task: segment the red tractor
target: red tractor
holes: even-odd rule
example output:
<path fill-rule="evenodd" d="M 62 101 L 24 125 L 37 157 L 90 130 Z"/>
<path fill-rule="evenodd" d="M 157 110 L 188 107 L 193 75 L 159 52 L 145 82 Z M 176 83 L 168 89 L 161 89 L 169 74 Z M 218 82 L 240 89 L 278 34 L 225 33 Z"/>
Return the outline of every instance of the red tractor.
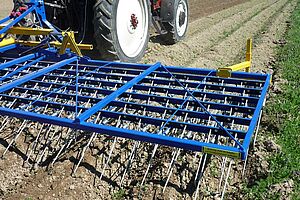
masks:
<path fill-rule="evenodd" d="M 47 19 L 61 30 L 72 30 L 78 33 L 76 38 L 78 43 L 84 42 L 94 44 L 102 57 L 109 60 L 119 60 L 129 62 L 137 62 L 144 56 L 149 40 L 149 31 L 152 24 L 162 41 L 169 44 L 173 44 L 181 40 L 186 35 L 188 24 L 188 4 L 187 0 L 45 0 L 46 11 Z M 22 2 L 29 0 L 14 0 L 15 4 L 15 10 L 22 6 Z"/>

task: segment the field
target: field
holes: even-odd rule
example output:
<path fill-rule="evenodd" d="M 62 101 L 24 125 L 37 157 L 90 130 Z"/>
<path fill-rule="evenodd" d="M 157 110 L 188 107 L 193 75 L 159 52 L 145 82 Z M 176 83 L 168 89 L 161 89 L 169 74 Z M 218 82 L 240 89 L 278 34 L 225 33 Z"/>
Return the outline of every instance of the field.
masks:
<path fill-rule="evenodd" d="M 223 1 L 213 0 L 190 0 L 191 17 L 188 35 L 183 42 L 170 46 L 161 44 L 156 35 L 152 34 L 146 56 L 141 62 L 146 63 L 152 63 L 159 61 L 167 65 L 206 68 L 214 68 L 234 64 L 243 60 L 247 38 L 253 38 L 254 43 L 253 56 L 253 65 L 251 71 L 274 74 L 273 83 L 268 99 L 269 105 L 266 109 L 256 145 L 250 153 L 245 175 L 242 179 L 241 171 L 243 163 L 235 162 L 233 166 L 226 199 L 260 199 L 264 198 L 285 199 L 291 197 L 298 199 L 292 190 L 299 191 L 299 184 L 291 177 L 299 175 L 299 156 L 297 156 L 297 143 L 290 144 L 290 138 L 278 137 L 284 133 L 294 132 L 299 129 L 299 91 L 293 95 L 293 91 L 297 91 L 297 82 L 290 85 L 284 85 L 287 81 L 299 81 L 299 77 L 292 73 L 283 73 L 291 64 L 299 73 L 299 55 L 298 56 L 298 65 L 288 60 L 298 55 L 289 52 L 292 46 L 284 47 L 287 41 L 283 39 L 287 31 L 291 26 L 291 17 L 298 4 L 298 0 L 227 0 Z M 97 166 L 99 158 L 94 147 L 98 145 L 107 151 L 112 142 L 108 140 L 104 141 L 102 145 L 100 139 L 89 149 L 89 153 L 75 175 L 71 176 L 72 169 L 77 160 L 78 149 L 83 145 L 79 143 L 75 144 L 70 151 L 66 152 L 50 170 L 46 166 L 33 169 L 24 164 L 29 138 L 24 134 L 18 141 L 15 147 L 8 152 L 4 159 L 0 159 L 0 199 L 121 199 L 125 198 L 132 199 L 191 199 L 192 195 L 189 180 L 195 167 L 192 156 L 182 157 L 183 163 L 191 163 L 191 171 L 186 171 L 183 177 L 179 177 L 181 166 L 177 166 L 166 193 L 162 193 L 162 187 L 165 185 L 158 180 L 163 172 L 152 173 L 152 178 L 140 192 L 134 184 L 135 180 L 141 180 L 143 166 L 132 173 L 132 180 L 127 180 L 128 186 L 120 188 L 116 181 L 106 176 L 100 181 L 101 168 Z M 215 188 L 218 182 L 220 170 L 214 166 L 221 161 L 216 159 L 205 173 L 204 186 L 199 194 L 199 199 L 219 199 L 221 194 L 210 192 L 208 188 Z M 13 133 L 20 124 L 16 122 L 5 128 L 0 135 L 0 154 L 2 154 L 9 141 L 5 136 Z M 160 148 L 156 165 L 166 167 L 167 161 L 171 155 L 168 149 Z M 1 0 L 0 17 L 6 16 L 11 7 L 11 0 Z M 289 41 L 296 43 L 299 52 L 299 40 L 292 40 L 300 32 L 299 31 L 289 35 Z M 113 155 L 116 163 L 123 162 L 126 157 L 126 155 Z M 108 175 L 118 170 L 112 163 L 107 170 Z M 290 123 L 280 120 L 281 116 L 289 117 Z M 278 53 L 291 56 L 287 58 L 283 56 L 278 60 Z M 299 133 L 291 140 L 299 142 Z M 34 131 L 34 124 L 28 129 L 23 132 Z M 284 170 L 279 170 L 285 167 L 285 161 L 291 164 Z M 299 23 L 299 15 L 294 14 L 293 19 L 297 18 Z M 117 146 L 118 151 L 123 151 L 121 146 Z M 285 99 L 298 99 L 294 101 L 285 101 Z M 285 102 L 288 107 L 282 106 L 281 102 Z M 292 162 L 282 159 L 283 156 Z M 275 197 L 271 192 L 278 193 Z"/>

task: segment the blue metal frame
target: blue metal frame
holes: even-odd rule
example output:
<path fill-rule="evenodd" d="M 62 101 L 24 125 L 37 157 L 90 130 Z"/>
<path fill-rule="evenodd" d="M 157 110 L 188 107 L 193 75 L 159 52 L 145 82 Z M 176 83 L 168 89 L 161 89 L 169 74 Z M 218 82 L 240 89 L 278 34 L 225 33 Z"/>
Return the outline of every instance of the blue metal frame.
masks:
<path fill-rule="evenodd" d="M 216 77 L 216 70 L 186 68 L 171 66 L 162 66 L 160 62 L 153 65 L 98 61 L 75 56 L 71 53 L 58 56 L 57 50 L 52 48 L 46 49 L 35 48 L 33 54 L 27 54 L 29 48 L 14 44 L 0 48 L 0 115 L 4 115 L 86 131 L 164 145 L 196 151 L 242 159 L 246 159 L 251 139 L 259 118 L 271 79 L 269 74 L 234 72 L 231 78 Z M 53 29 L 54 35 L 61 39 L 61 35 L 46 19 L 44 4 L 42 0 L 31 0 L 28 4 L 28 10 L 0 30 L 1 35 L 19 22 L 30 12 L 34 12 L 39 20 L 41 25 Z M 214 142 L 207 140 L 209 134 L 216 138 Z M 65 112 L 65 117 L 58 117 L 57 112 Z M 0 24 L 8 21 L 10 17 L 0 20 Z M 218 142 L 217 138 L 223 138 L 227 143 Z M 50 113 L 42 113 L 45 108 L 50 109 Z M 133 124 L 134 126 L 123 126 L 127 124 Z M 183 139 L 180 135 L 184 135 Z"/>
<path fill-rule="evenodd" d="M 259 117 L 270 81 L 270 75 L 239 72 L 232 73 L 232 78 L 225 78 L 217 77 L 215 70 L 172 67 L 165 67 L 159 63 L 152 65 L 97 61 L 78 57 L 71 54 L 60 56 L 50 50 L 39 50 L 34 54 L 30 54 L 16 59 L 16 52 L 23 51 L 27 49 L 18 46 L 18 50 L 9 49 L 4 53 L 0 54 L 0 62 L 6 62 L 0 65 L 0 80 L 5 81 L 0 87 L 0 101 L 4 104 L 0 109 L 0 114 L 45 123 L 120 137 L 197 151 L 237 158 L 244 160 L 246 158 L 250 142 Z M 144 128 L 152 127 L 154 131 L 117 127 L 115 123 L 102 122 L 106 121 L 119 121 L 123 124 L 140 122 Z M 230 145 L 206 142 L 200 138 L 209 134 L 227 139 Z M 70 117 L 59 117 L 41 113 L 42 107 L 52 109 L 54 113 L 63 109 Z M 180 138 L 174 130 L 181 132 L 186 130 L 197 136 L 198 140 L 188 137 Z M 100 116 L 102 123 L 95 121 L 96 116 Z M 240 131 L 237 126 L 246 127 Z M 230 124 L 237 124 L 236 128 Z M 229 141 L 234 141 L 235 146 Z"/>

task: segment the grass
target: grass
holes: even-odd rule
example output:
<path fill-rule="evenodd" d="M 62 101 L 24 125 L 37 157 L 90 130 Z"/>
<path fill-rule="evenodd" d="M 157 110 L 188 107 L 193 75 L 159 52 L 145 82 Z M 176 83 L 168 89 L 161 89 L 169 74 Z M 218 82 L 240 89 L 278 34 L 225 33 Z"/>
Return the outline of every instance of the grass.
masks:
<path fill-rule="evenodd" d="M 300 199 L 300 1 L 297 7 L 293 13 L 291 19 L 291 26 L 285 36 L 287 43 L 284 47 L 278 47 L 278 60 L 276 72 L 281 75 L 281 78 L 285 79 L 287 82 L 281 86 L 283 92 L 275 96 L 267 106 L 266 112 L 267 114 L 266 118 L 269 124 L 273 124 L 279 129 L 275 130 L 269 130 L 268 136 L 275 138 L 276 143 L 282 147 L 282 151 L 278 154 L 274 155 L 269 158 L 270 167 L 270 171 L 268 175 L 265 179 L 257 180 L 255 185 L 245 189 L 245 193 L 248 199 L 279 199 L 281 194 L 280 193 L 270 194 L 270 186 L 282 183 L 289 180 L 293 180 L 294 184 L 293 193 L 290 195 L 291 199 L 297 200 Z"/>
<path fill-rule="evenodd" d="M 119 200 L 124 199 L 124 198 L 126 194 L 125 195 L 125 190 L 121 189 L 120 190 L 113 194 L 113 195 L 112 199 L 115 200 Z"/>

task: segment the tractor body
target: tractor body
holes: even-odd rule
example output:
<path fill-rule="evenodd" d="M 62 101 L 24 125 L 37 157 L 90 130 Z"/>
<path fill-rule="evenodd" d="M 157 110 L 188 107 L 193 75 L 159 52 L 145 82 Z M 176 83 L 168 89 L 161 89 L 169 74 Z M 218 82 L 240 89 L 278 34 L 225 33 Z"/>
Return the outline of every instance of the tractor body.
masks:
<path fill-rule="evenodd" d="M 116 0 L 114 1 L 106 0 L 45 0 L 45 6 L 48 20 L 56 26 L 63 30 L 72 30 L 78 33 L 76 38 L 77 42 L 92 42 L 103 58 L 110 60 L 118 60 L 132 62 L 139 61 L 143 56 L 146 49 L 149 38 L 149 28 L 152 23 L 156 31 L 161 37 L 163 43 L 173 44 L 183 39 L 186 33 L 188 21 L 188 6 L 186 0 L 134 0 L 136 6 L 131 7 L 132 2 L 125 0 Z M 123 15 L 119 17 L 125 19 L 120 21 L 116 15 Z M 180 26 L 182 33 L 178 34 L 176 30 L 180 31 Z M 183 2 L 181 7 L 179 2 Z M 123 26 L 121 24 L 129 24 Z M 178 22 L 176 24 L 176 17 Z M 176 13 L 178 10 L 179 14 Z"/>

